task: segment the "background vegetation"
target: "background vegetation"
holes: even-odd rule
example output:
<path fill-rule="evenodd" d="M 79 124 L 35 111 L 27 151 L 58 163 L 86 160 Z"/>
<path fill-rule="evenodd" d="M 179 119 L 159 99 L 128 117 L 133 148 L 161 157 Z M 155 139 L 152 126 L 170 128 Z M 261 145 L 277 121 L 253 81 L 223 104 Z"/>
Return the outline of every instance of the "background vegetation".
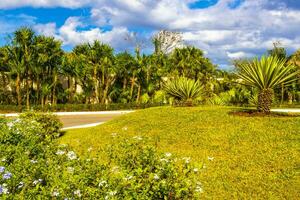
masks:
<path fill-rule="evenodd" d="M 106 105 L 120 103 L 140 104 L 147 103 L 169 103 L 169 98 L 163 90 L 164 82 L 180 77 L 185 77 L 199 82 L 203 88 L 201 103 L 224 105 L 252 105 L 257 103 L 258 91 L 250 86 L 239 85 L 235 71 L 229 72 L 220 69 L 205 56 L 202 50 L 189 46 L 175 50 L 167 54 L 162 51 L 159 39 L 154 39 L 155 52 L 143 55 L 141 45 L 137 44 L 134 53 L 128 52 L 115 52 L 109 45 L 96 41 L 90 44 L 86 43 L 75 46 L 71 52 L 62 51 L 62 43 L 53 38 L 35 34 L 30 28 L 21 28 L 13 34 L 9 43 L 0 48 L 0 105 L 18 105 L 20 110 L 24 107 L 28 109 L 36 107 L 50 107 L 59 104 L 67 104 Z M 288 86 L 280 86 L 276 88 L 273 96 L 275 104 L 296 103 L 300 101 L 299 78 Z M 299 50 L 289 57 L 283 48 L 275 44 L 274 49 L 270 50 L 265 54 L 279 57 L 286 60 L 286 62 L 300 68 L 299 61 Z M 238 67 L 246 60 L 235 60 L 233 64 Z"/>

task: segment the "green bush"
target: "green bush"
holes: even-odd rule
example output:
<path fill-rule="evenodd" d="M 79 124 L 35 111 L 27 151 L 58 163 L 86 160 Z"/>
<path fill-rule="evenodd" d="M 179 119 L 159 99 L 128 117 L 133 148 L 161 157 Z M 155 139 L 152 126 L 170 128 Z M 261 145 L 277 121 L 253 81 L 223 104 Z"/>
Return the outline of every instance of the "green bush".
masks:
<path fill-rule="evenodd" d="M 156 90 L 153 98 L 153 102 L 156 103 L 166 103 L 166 96 L 165 91 L 161 90 L 158 90 L 157 92 Z"/>
<path fill-rule="evenodd" d="M 148 143 L 147 138 L 136 137 L 124 139 L 116 138 L 116 142 L 112 145 L 107 147 L 105 152 L 107 156 L 100 156 L 96 153 L 91 153 L 84 157 L 80 157 L 66 145 L 58 145 L 53 137 L 45 137 L 41 136 L 42 124 L 32 119 L 38 117 L 26 114 L 31 117 L 31 121 L 23 117 L 0 124 L 0 175 L 3 177 L 0 180 L 0 198 L 3 199 L 195 199 L 199 198 L 202 192 L 202 187 L 197 178 L 201 169 L 195 168 L 188 158 L 179 158 L 169 153 L 164 153 L 158 152 L 156 148 Z"/>
<path fill-rule="evenodd" d="M 24 124 L 24 122 L 29 124 L 33 122 L 37 122 L 39 125 L 41 129 L 39 133 L 44 137 L 49 136 L 54 137 L 59 136 L 60 129 L 62 128 L 62 124 L 59 119 L 55 115 L 51 114 L 40 113 L 32 112 L 26 112 L 28 113 L 24 113 L 19 116 L 19 118 Z"/>

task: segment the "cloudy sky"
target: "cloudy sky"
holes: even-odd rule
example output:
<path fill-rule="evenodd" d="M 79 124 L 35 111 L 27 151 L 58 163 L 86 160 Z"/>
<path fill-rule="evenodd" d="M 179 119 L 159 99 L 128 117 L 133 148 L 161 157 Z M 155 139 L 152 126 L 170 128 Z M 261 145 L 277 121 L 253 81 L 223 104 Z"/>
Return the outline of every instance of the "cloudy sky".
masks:
<path fill-rule="evenodd" d="M 230 59 L 246 57 L 260 56 L 272 47 L 272 42 L 279 41 L 291 53 L 300 47 L 300 0 L 0 0 L 0 45 L 7 43 L 9 35 L 20 26 L 29 26 L 39 33 L 54 36 L 63 41 L 64 49 L 69 50 L 75 45 L 84 42 L 88 42 L 97 39 L 105 43 L 111 44 L 117 51 L 131 50 L 135 42 L 124 39 L 136 33 L 140 41 L 144 41 L 144 52 L 150 52 L 152 48 L 150 41 L 151 36 L 161 29 L 165 29 L 182 32 L 185 42 L 200 48 L 217 64 L 221 67 L 228 67 Z"/>

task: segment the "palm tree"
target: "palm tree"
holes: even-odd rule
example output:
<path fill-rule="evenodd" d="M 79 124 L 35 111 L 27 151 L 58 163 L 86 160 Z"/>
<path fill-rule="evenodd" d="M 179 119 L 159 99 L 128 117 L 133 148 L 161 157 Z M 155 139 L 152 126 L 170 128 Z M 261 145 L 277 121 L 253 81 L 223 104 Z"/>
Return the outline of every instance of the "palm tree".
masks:
<path fill-rule="evenodd" d="M 267 57 L 263 56 L 260 60 L 256 58 L 251 62 L 243 63 L 238 66 L 238 77 L 242 80 L 242 84 L 243 84 L 255 87 L 259 90 L 258 101 L 258 106 L 257 108 L 259 112 L 270 113 L 271 103 L 272 103 L 273 89 L 278 86 L 282 84 L 288 84 L 296 80 L 295 76 L 296 76 L 298 72 L 294 72 L 294 66 L 290 64 L 286 65 L 286 60 L 271 56 Z"/>
<path fill-rule="evenodd" d="M 12 46 L 8 46 L 7 48 L 9 59 L 8 61 L 9 73 L 12 78 L 15 79 L 15 85 L 17 97 L 17 102 L 20 109 L 21 109 L 22 103 L 21 85 L 25 71 L 26 70 L 24 65 L 23 54 L 23 53 L 20 47 Z"/>
<path fill-rule="evenodd" d="M 33 30 L 29 28 L 25 27 L 24 27 L 15 31 L 13 41 L 12 40 L 13 46 L 17 47 L 22 55 L 21 56 L 22 64 L 25 69 L 24 70 L 25 75 L 24 77 L 26 81 L 25 87 L 26 89 L 26 106 L 29 111 L 30 105 L 30 90 L 29 85 L 30 87 L 30 82 L 32 79 L 33 53 L 34 55 L 33 44 L 35 34 Z"/>
<path fill-rule="evenodd" d="M 7 79 L 7 72 L 9 71 L 8 66 L 8 59 L 9 61 L 8 56 L 9 58 L 8 53 L 8 52 L 6 48 L 7 47 L 0 47 L 0 69 L 1 77 L 3 85 L 3 89 L 5 90 L 7 86 L 7 85 L 9 82 L 10 81 L 5 79 Z"/>
<path fill-rule="evenodd" d="M 61 48 L 61 42 L 56 40 L 52 37 L 40 36 L 36 36 L 34 42 L 35 53 L 34 66 L 32 69 L 36 80 L 37 90 L 37 99 L 39 100 L 41 84 L 45 84 L 46 81 L 53 83 L 52 92 L 52 105 L 56 105 L 56 87 L 58 80 L 58 71 L 60 66 L 62 62 L 63 52 Z"/>

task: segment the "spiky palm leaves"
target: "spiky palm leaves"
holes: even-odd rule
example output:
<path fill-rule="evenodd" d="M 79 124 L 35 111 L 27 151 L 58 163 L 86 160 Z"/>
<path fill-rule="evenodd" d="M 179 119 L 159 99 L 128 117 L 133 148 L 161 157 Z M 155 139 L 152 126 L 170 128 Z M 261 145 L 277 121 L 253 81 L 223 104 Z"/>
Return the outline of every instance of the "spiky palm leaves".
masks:
<path fill-rule="evenodd" d="M 296 74 L 299 73 L 294 71 L 294 66 L 287 63 L 285 59 L 280 59 L 276 57 L 263 57 L 259 60 L 257 58 L 250 62 L 244 63 L 238 66 L 239 71 L 238 73 L 238 77 L 243 80 L 242 83 L 243 84 L 251 86 L 258 88 L 259 92 L 258 99 L 258 107 L 257 107 L 260 112 L 269 113 L 270 111 L 272 100 L 273 90 L 274 88 L 283 84 L 288 84 L 296 80 Z"/>
<path fill-rule="evenodd" d="M 165 84 L 164 91 L 165 89 L 166 94 L 174 98 L 177 104 L 180 104 L 188 106 L 192 106 L 194 101 L 198 99 L 202 96 L 203 92 L 203 89 L 199 81 L 197 81 L 183 77 L 181 77 L 173 80 L 169 81 Z"/>

